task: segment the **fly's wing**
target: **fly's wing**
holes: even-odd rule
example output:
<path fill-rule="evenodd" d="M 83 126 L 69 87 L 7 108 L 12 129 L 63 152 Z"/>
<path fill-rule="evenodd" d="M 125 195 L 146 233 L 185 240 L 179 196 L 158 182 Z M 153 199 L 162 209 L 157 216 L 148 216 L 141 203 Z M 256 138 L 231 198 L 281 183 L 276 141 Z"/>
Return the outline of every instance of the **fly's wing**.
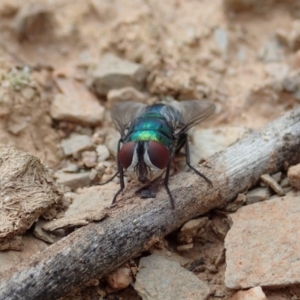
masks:
<path fill-rule="evenodd" d="M 126 133 L 126 131 L 130 126 L 133 120 L 137 117 L 145 110 L 146 106 L 146 105 L 141 103 L 128 101 L 129 102 L 122 102 L 117 104 L 112 108 L 111 115 L 113 121 L 117 129 L 120 133 L 123 138 Z"/>
<path fill-rule="evenodd" d="M 179 114 L 181 118 L 180 122 L 174 123 L 174 128 L 177 134 L 181 134 L 187 131 L 194 126 L 198 124 L 212 114 L 215 110 L 215 104 L 209 101 L 203 100 L 187 100 L 189 101 L 175 102 L 175 101 L 167 105 L 168 106 L 174 108 Z"/>

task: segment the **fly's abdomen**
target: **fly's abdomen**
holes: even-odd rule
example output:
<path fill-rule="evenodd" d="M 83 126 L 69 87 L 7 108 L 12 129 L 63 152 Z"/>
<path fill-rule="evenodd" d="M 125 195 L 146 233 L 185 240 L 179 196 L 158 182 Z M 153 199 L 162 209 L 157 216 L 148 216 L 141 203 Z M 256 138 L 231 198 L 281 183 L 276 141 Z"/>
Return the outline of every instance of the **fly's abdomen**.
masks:
<path fill-rule="evenodd" d="M 160 114 L 147 113 L 135 120 L 128 132 L 125 142 L 136 141 L 155 141 L 160 143 L 170 149 L 172 142 L 172 133 L 171 129 L 165 118 Z"/>

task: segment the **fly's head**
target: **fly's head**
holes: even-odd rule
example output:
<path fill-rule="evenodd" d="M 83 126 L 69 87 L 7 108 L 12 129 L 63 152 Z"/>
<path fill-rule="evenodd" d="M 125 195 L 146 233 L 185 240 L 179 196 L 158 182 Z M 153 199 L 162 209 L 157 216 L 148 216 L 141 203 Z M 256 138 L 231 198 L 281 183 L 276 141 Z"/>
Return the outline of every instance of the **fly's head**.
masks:
<path fill-rule="evenodd" d="M 136 142 L 130 141 L 132 142 L 125 143 L 120 150 L 119 155 L 119 160 L 122 166 L 129 172 L 134 173 L 137 178 L 141 183 L 145 183 L 152 180 L 160 174 L 167 167 L 170 157 L 170 153 L 168 149 L 162 144 L 158 142 L 154 141 L 140 141 Z"/>

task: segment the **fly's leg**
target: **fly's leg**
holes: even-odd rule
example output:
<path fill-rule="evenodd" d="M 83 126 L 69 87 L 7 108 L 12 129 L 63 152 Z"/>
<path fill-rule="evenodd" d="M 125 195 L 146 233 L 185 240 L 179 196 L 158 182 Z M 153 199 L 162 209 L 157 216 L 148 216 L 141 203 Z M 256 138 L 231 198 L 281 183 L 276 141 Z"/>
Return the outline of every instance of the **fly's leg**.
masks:
<path fill-rule="evenodd" d="M 169 196 L 171 204 L 172 209 L 175 209 L 174 199 L 168 186 L 169 173 L 170 171 L 171 159 L 169 159 L 164 180 L 164 185 L 167 192 Z"/>
<path fill-rule="evenodd" d="M 186 133 L 185 135 L 185 149 L 186 159 L 186 163 L 188 166 L 190 168 L 197 174 L 206 180 L 209 184 L 213 186 L 213 185 L 210 179 L 208 178 L 202 173 L 195 168 L 190 164 L 190 157 L 189 144 L 188 139 Z"/>
<path fill-rule="evenodd" d="M 115 195 L 112 202 L 113 205 L 116 201 L 118 195 L 122 192 L 125 187 L 124 178 L 124 173 L 123 168 L 121 164 L 119 158 L 119 154 L 120 150 L 121 138 L 118 143 L 117 152 L 117 159 L 118 169 L 118 173 L 120 173 L 120 188 Z"/>
<path fill-rule="evenodd" d="M 104 182 L 97 183 L 97 185 L 104 185 L 112 181 L 120 172 L 119 169 L 111 178 Z"/>
<path fill-rule="evenodd" d="M 117 158 L 118 170 L 110 179 L 105 182 L 101 183 L 98 183 L 98 185 L 104 185 L 108 183 L 114 179 L 119 173 L 120 175 L 120 188 L 115 195 L 112 202 L 113 205 L 116 201 L 118 195 L 122 192 L 125 187 L 124 178 L 124 173 L 123 168 L 121 164 L 119 159 L 119 155 L 120 147 L 122 141 L 121 138 L 118 142 L 117 151 Z"/>

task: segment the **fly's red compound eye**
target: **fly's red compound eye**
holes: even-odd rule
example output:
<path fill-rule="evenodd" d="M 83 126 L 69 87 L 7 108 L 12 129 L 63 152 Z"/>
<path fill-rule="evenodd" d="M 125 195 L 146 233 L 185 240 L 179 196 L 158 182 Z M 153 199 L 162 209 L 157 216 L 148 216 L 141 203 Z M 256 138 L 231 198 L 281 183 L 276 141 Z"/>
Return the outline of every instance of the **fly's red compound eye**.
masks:
<path fill-rule="evenodd" d="M 158 142 L 150 141 L 148 144 L 148 153 L 151 163 L 156 167 L 160 169 L 164 169 L 167 165 L 169 160 L 169 152 L 167 148 Z"/>
<path fill-rule="evenodd" d="M 124 144 L 121 149 L 119 153 L 119 159 L 122 166 L 126 169 L 131 165 L 133 158 L 135 146 L 135 142 L 129 142 L 125 144 Z"/>

